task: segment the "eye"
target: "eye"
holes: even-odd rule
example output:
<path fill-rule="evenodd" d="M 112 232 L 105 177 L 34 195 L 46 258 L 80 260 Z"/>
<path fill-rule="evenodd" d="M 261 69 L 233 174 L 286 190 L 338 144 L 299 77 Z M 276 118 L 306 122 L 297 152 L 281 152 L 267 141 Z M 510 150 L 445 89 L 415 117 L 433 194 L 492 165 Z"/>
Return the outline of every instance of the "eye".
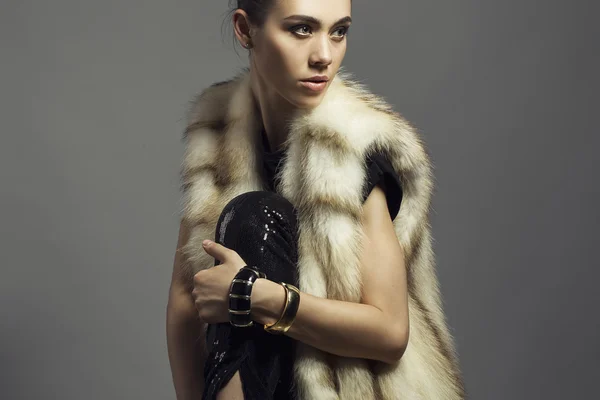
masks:
<path fill-rule="evenodd" d="M 340 27 L 334 31 L 334 36 L 341 38 L 345 37 L 348 33 L 349 28 L 347 27 Z"/>
<path fill-rule="evenodd" d="M 311 31 L 311 30 L 310 26 L 306 25 L 299 25 L 291 28 L 290 31 L 301 36 L 306 36 L 310 35 Z"/>

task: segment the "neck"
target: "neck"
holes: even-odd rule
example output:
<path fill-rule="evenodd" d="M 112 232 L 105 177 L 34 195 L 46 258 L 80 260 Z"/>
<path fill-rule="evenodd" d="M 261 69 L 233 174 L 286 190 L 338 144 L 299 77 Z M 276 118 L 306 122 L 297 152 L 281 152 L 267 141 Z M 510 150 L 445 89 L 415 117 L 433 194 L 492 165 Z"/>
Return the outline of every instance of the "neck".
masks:
<path fill-rule="evenodd" d="M 260 114 L 262 119 L 262 123 L 266 133 L 271 151 L 279 150 L 283 143 L 287 140 L 289 132 L 288 129 L 288 124 L 297 109 L 278 93 L 271 88 L 267 86 L 266 82 L 256 73 L 254 68 L 251 68 L 250 74 L 252 91 Z"/>

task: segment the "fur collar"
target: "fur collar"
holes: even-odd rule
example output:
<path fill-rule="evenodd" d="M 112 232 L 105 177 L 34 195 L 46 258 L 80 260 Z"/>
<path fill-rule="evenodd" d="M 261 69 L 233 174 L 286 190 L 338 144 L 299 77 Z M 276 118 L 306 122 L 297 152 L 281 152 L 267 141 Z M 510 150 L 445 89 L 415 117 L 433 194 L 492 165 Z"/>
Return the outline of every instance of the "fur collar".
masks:
<path fill-rule="evenodd" d="M 301 290 L 316 296 L 355 302 L 360 301 L 361 280 L 360 276 L 362 189 L 366 171 L 364 160 L 369 151 L 385 152 L 402 181 L 404 195 L 400 211 L 394 220 L 396 234 L 407 258 L 409 290 L 410 336 L 407 350 L 399 363 L 391 366 L 359 359 L 337 357 L 298 342 L 296 381 L 301 399 L 460 399 L 465 396 L 453 343 L 444 319 L 433 257 L 428 219 L 433 182 L 429 158 L 415 129 L 380 98 L 370 93 L 344 73 L 339 73 L 332 82 L 321 104 L 313 110 L 299 112 L 291 124 L 282 170 L 278 178 L 280 191 L 298 210 L 300 228 L 298 265 Z M 247 191 L 264 190 L 260 156 L 260 122 L 249 84 L 249 75 L 246 71 L 229 81 L 213 85 L 196 98 L 190 111 L 185 135 L 186 151 L 182 167 L 183 191 L 183 216 L 194 229 L 184 250 L 188 275 L 211 266 L 213 260 L 202 251 L 201 240 L 214 237 L 214 230 L 221 211 L 232 198 Z"/>

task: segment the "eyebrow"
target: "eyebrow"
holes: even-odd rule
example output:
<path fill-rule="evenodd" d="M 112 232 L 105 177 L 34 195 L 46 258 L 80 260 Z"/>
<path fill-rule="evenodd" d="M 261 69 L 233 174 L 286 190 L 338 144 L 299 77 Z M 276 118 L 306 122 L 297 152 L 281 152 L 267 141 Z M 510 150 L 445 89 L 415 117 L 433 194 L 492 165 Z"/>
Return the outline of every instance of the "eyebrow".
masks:
<path fill-rule="evenodd" d="M 311 23 L 317 25 L 323 25 L 322 21 L 314 17 L 306 15 L 293 15 L 288 17 L 287 16 L 284 20 L 284 21 L 291 20 L 299 20 Z M 340 19 L 332 25 L 336 25 L 344 23 L 351 23 L 353 19 L 349 16 L 347 16 Z"/>

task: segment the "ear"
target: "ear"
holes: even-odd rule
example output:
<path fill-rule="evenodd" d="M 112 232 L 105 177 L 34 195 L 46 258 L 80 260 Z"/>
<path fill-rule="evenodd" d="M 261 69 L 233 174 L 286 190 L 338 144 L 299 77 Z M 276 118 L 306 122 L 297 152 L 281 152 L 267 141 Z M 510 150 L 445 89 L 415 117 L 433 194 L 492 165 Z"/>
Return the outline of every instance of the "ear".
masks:
<path fill-rule="evenodd" d="M 237 9 L 233 14 L 232 18 L 233 22 L 233 27 L 236 37 L 242 46 L 246 48 L 249 44 L 251 46 L 252 31 L 252 27 L 248 16 L 246 12 L 241 9 Z"/>

